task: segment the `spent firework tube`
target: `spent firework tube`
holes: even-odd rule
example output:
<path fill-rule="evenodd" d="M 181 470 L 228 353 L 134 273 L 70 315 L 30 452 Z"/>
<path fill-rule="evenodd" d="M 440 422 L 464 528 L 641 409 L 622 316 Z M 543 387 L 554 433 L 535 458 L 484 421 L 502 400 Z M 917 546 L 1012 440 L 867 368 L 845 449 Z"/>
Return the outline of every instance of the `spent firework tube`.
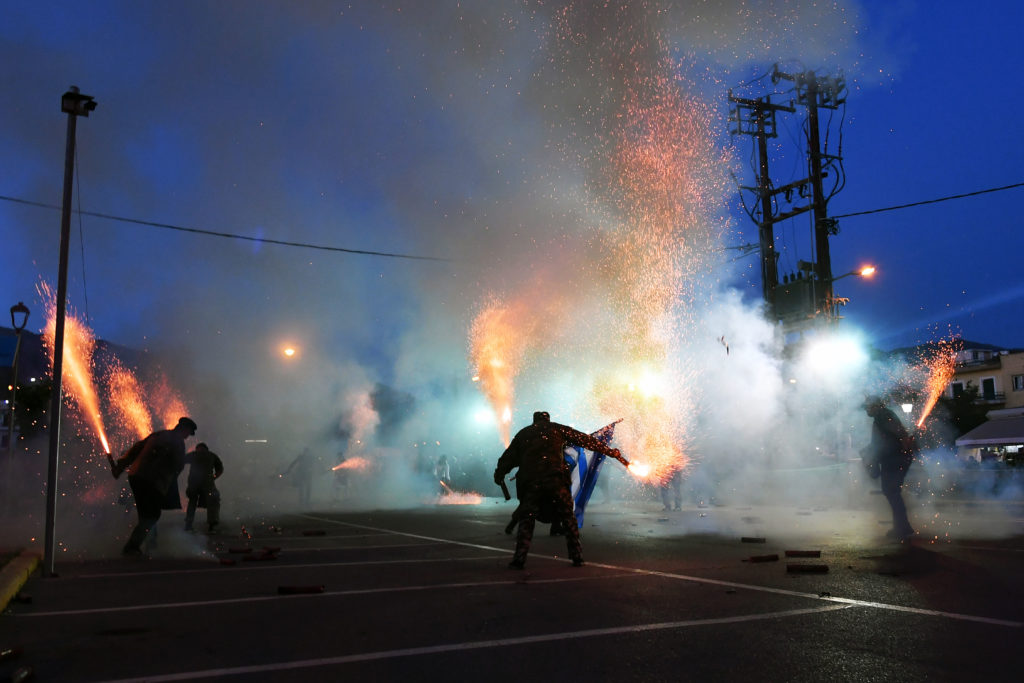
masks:
<path fill-rule="evenodd" d="M 630 463 L 623 455 L 616 450 L 617 455 L 611 455 L 609 456 L 623 464 L 623 465 L 629 469 Z"/>
<path fill-rule="evenodd" d="M 110 453 L 106 453 L 106 456 L 111 469 L 112 476 L 117 479 L 123 471 L 124 468 L 119 466 Z"/>

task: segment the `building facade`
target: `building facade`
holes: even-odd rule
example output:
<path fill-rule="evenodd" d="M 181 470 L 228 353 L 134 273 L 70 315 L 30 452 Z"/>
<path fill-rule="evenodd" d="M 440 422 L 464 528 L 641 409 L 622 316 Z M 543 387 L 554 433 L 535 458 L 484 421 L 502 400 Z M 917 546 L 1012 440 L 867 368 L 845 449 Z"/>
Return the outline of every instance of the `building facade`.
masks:
<path fill-rule="evenodd" d="M 979 393 L 978 400 L 994 409 L 1007 409 L 1024 407 L 1024 351 L 1016 350 L 1005 350 L 979 345 L 965 345 L 958 355 L 955 374 L 946 390 L 946 397 L 955 398 L 970 386 L 977 388 Z"/>

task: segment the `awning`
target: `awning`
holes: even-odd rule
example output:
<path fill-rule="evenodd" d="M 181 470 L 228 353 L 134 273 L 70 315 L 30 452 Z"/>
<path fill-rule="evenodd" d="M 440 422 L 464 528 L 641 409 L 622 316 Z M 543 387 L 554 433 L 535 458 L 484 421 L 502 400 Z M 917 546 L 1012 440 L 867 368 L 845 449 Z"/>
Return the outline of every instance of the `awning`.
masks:
<path fill-rule="evenodd" d="M 990 420 L 982 424 L 958 438 L 954 441 L 958 447 L 974 448 L 990 446 L 1024 445 L 1024 416 Z"/>

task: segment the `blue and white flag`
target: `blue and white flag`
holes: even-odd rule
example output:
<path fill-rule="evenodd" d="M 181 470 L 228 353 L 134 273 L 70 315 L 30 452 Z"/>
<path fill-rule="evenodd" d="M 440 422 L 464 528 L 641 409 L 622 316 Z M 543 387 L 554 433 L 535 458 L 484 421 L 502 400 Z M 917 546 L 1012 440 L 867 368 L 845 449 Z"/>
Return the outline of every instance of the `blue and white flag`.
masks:
<path fill-rule="evenodd" d="M 578 526 L 582 528 L 585 509 L 596 484 L 603 463 L 606 459 L 605 455 L 587 450 L 581 447 L 572 446 L 566 449 L 567 459 L 572 459 L 576 465 L 572 470 L 572 486 L 571 491 L 574 502 L 574 513 Z M 607 445 L 613 439 L 615 425 L 622 420 L 618 420 L 590 434 Z M 575 458 L 571 455 L 575 451 Z"/>

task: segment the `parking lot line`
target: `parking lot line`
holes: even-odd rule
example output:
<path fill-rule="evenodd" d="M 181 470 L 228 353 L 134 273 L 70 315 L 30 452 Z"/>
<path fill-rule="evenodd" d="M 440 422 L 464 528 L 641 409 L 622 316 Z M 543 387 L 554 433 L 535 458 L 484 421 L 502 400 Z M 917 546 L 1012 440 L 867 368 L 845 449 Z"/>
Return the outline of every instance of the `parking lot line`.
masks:
<path fill-rule="evenodd" d="M 904 606 L 886 603 L 834 597 L 757 585 L 740 583 L 674 573 L 596 563 L 589 563 L 593 566 L 640 574 L 653 575 L 699 583 L 771 593 L 878 609 L 883 609 L 932 616 L 1018 628 L 1024 625 L 1024 623 L 1017 621 Z M 321 518 L 315 518 L 324 521 L 374 531 L 388 531 L 384 529 Z M 446 540 L 426 536 L 395 531 L 394 533 L 419 539 L 444 541 Z M 449 541 L 457 545 L 498 550 L 490 547 L 456 541 Z"/>
<path fill-rule="evenodd" d="M 830 605 L 818 607 L 724 617 L 644 624 L 564 632 L 430 646 L 398 649 L 261 665 L 222 668 L 115 680 L 106 683 L 134 683 L 145 681 L 156 683 L 238 675 L 255 674 L 339 665 L 414 656 L 421 656 L 502 647 L 516 646 L 595 637 L 612 636 L 702 626 L 710 626 L 795 617 L 846 609 L 851 605 Z"/>
<path fill-rule="evenodd" d="M 507 578 L 499 581 L 462 582 L 455 583 L 342 590 L 310 594 L 253 596 L 200 601 L 187 601 L 167 603 L 137 604 L 109 607 L 31 612 L 9 615 L 14 618 L 35 618 L 65 616 L 73 616 L 154 610 L 192 608 L 236 604 L 299 599 L 322 599 L 328 597 L 336 597 L 377 594 L 443 590 L 512 585 L 515 581 Z M 633 574 L 623 573 L 543 579 L 531 579 L 529 584 L 546 584 L 591 581 L 616 580 Z"/>

